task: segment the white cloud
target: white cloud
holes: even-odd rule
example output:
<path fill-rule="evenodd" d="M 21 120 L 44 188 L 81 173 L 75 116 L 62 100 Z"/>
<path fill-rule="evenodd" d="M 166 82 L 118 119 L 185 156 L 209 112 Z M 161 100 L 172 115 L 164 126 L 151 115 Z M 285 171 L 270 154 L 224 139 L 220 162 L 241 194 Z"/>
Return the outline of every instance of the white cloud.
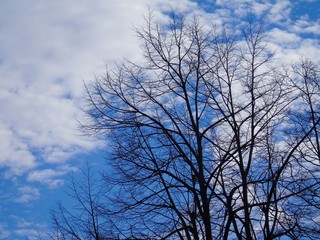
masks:
<path fill-rule="evenodd" d="M 36 200 L 40 198 L 40 193 L 38 189 L 33 187 L 28 186 L 18 187 L 18 193 L 20 196 L 14 200 L 14 202 L 21 203 L 28 203 L 32 201 Z"/>
<path fill-rule="evenodd" d="M 143 19 L 142 15 L 146 13 L 148 6 L 152 9 L 168 11 L 171 7 L 184 11 L 201 11 L 197 3 L 186 0 L 171 1 L 167 0 L 136 0 L 134 4 L 129 0 L 107 1 L 94 0 L 90 1 L 58 1 L 32 0 L 28 1 L 6 0 L 1 2 L 0 15 L 0 133 L 0 168 L 5 167 L 9 169 L 6 175 L 10 177 L 21 174 L 40 165 L 44 162 L 62 164 L 75 154 L 94 149 L 99 143 L 80 136 L 75 119 L 85 120 L 79 108 L 83 102 L 83 80 L 89 81 L 95 72 L 98 76 L 104 72 L 104 60 L 109 64 L 124 57 L 135 60 L 139 57 L 139 45 L 132 29 L 134 25 L 139 25 Z M 313 22 L 303 16 L 296 22 L 289 21 L 292 6 L 292 2 L 287 0 L 265 1 L 234 0 L 231 5 L 228 1 L 214 1 L 220 8 L 214 13 L 207 15 L 207 20 L 214 21 L 219 24 L 225 19 L 242 16 L 251 11 L 258 16 L 267 13 L 268 20 L 277 23 L 290 22 L 291 32 L 279 29 L 273 29 L 272 42 L 283 53 L 282 47 L 290 49 L 300 43 L 299 33 L 312 33 L 319 34 L 320 22 Z M 313 50 L 313 46 L 305 42 L 300 48 L 302 53 Z"/>
<path fill-rule="evenodd" d="M 40 239 L 48 237 L 46 233 L 45 233 L 47 229 L 47 225 L 42 223 L 31 221 L 23 217 L 15 215 L 10 215 L 8 219 L 13 220 L 15 227 L 11 234 L 13 236 L 12 239 L 22 239 L 30 239 L 35 240 L 40 238 Z"/>
<path fill-rule="evenodd" d="M 78 169 L 76 167 L 72 167 L 67 165 L 60 167 L 56 169 L 51 169 L 35 170 L 28 173 L 27 180 L 30 182 L 36 182 L 47 185 L 48 187 L 53 188 L 60 186 L 64 183 L 64 180 L 61 178 L 65 175 L 71 172 L 76 172 Z"/>
<path fill-rule="evenodd" d="M 311 34 L 320 35 L 320 20 L 315 21 L 311 21 L 308 16 L 301 16 L 298 20 L 294 22 L 294 24 L 289 28 L 293 31 L 297 33 Z"/>
<path fill-rule="evenodd" d="M 0 160 L 0 167 L 6 167 L 10 168 L 12 174 L 19 175 L 23 172 L 36 166 L 35 157 L 29 150 L 28 144 L 22 139 L 17 136 L 14 131 L 7 126 L 0 122 L 0 153 L 1 151 Z"/>
<path fill-rule="evenodd" d="M 279 45 L 289 48 L 293 47 L 297 48 L 301 40 L 301 37 L 298 35 L 297 34 L 288 32 L 289 31 L 282 30 L 278 28 L 275 28 L 270 31 L 269 30 L 268 36 L 270 37 L 270 41 Z"/>
<path fill-rule="evenodd" d="M 133 25 L 140 25 L 149 6 L 157 11 L 169 9 L 169 5 L 180 10 L 196 9 L 197 4 L 187 0 L 171 1 L 136 0 L 134 4 L 129 0 L 107 1 L 79 1 L 75 0 L 65 1 L 58 1 L 32 0 L 28 1 L 6 0 L 1 2 L 0 15 L 0 122 L 0 151 L 0 168 L 8 168 L 6 176 L 11 177 L 21 174 L 45 162 L 54 163 L 63 163 L 75 154 L 92 150 L 101 145 L 100 142 L 80 136 L 76 120 L 85 121 L 79 107 L 83 105 L 83 80 L 88 81 L 104 72 L 104 61 L 110 65 L 124 57 L 134 60 L 140 57 L 139 45 L 133 31 Z"/>
<path fill-rule="evenodd" d="M 135 58 L 139 49 L 132 31 L 132 24 L 142 20 L 142 15 L 147 6 L 147 0 L 140 0 L 133 4 L 127 0 L 110 1 L 32 1 L 2 1 L 0 11 L 0 103 L 0 152 L 0 167 L 9 168 L 7 176 L 20 175 L 44 162 L 62 163 L 75 154 L 94 149 L 99 143 L 80 136 L 76 120 L 83 120 L 83 115 L 79 108 L 82 103 L 83 87 L 83 80 L 92 80 L 94 72 L 98 75 L 104 71 L 104 58 L 109 64 L 124 57 Z"/>
<path fill-rule="evenodd" d="M 300 44 L 299 48 L 295 49 L 294 48 L 290 49 L 285 49 L 285 51 L 289 54 L 296 56 L 296 59 L 294 60 L 299 61 L 301 57 L 301 56 L 305 57 L 315 62 L 319 62 L 320 60 L 320 44 L 318 40 L 310 39 L 305 39 L 301 41 Z"/>
<path fill-rule="evenodd" d="M 252 14 L 256 16 L 259 20 L 260 17 L 268 22 L 283 26 L 283 25 L 287 25 L 290 19 L 290 16 L 293 5 L 292 1 L 288 0 L 278 0 L 274 1 L 268 0 L 264 1 L 252 0 L 231 0 L 233 1 L 216 0 L 214 4 L 218 7 L 215 11 L 224 22 L 236 21 L 240 22 L 249 18 Z"/>
<path fill-rule="evenodd" d="M 285 22 L 289 20 L 290 18 L 291 9 L 292 5 L 292 2 L 288 0 L 278 0 L 274 3 L 276 4 L 269 5 L 271 6 L 270 12 L 268 14 L 268 20 L 271 22 L 275 23 L 279 23 L 283 21 Z"/>
<path fill-rule="evenodd" d="M 253 0 L 255 1 L 240 0 L 226 1 L 216 0 L 215 3 L 218 7 L 217 11 L 213 14 L 214 18 L 218 18 L 228 22 L 237 21 L 240 27 L 248 14 L 254 14 L 258 17 L 265 17 L 264 20 L 266 23 L 266 28 L 273 27 L 271 30 L 267 30 L 267 34 L 270 39 L 269 47 L 276 52 L 276 61 L 280 64 L 291 64 L 296 61 L 297 61 L 303 56 L 307 57 L 315 61 L 320 61 L 319 56 L 319 50 L 320 42 L 312 35 L 307 36 L 304 34 L 309 34 L 320 35 L 320 18 L 312 21 L 308 15 L 300 16 L 297 20 L 293 18 L 293 8 L 299 6 L 290 0 L 262 1 Z"/>
<path fill-rule="evenodd" d="M 256 15 L 260 17 L 263 16 L 270 7 L 271 5 L 270 3 L 266 2 L 260 3 L 262 2 L 252 2 L 252 10 Z"/>
<path fill-rule="evenodd" d="M 170 0 L 156 0 L 158 1 L 154 1 L 153 6 L 157 11 L 170 11 L 173 9 L 178 12 L 188 12 L 192 11 L 193 12 L 197 11 L 199 7 L 197 3 L 198 2 L 186 0 L 178 0 L 174 1 Z"/>
<path fill-rule="evenodd" d="M 17 229 L 19 230 L 15 230 L 15 232 L 18 236 L 23 237 L 27 237 L 24 239 L 30 240 L 34 240 L 38 239 L 39 235 L 39 231 L 34 229 Z"/>

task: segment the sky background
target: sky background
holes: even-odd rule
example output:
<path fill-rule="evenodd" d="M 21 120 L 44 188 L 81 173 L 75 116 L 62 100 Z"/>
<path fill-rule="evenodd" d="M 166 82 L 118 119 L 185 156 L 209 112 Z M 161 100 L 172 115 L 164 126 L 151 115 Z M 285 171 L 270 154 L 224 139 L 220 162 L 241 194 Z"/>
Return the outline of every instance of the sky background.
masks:
<path fill-rule="evenodd" d="M 68 201 L 64 192 L 66 183 L 72 174 L 76 175 L 87 160 L 98 169 L 106 168 L 102 152 L 105 145 L 101 141 L 83 136 L 76 121 L 87 121 L 80 108 L 84 106 L 84 82 L 88 83 L 96 76 L 104 75 L 105 64 L 111 66 L 125 57 L 132 60 L 139 60 L 139 45 L 132 26 L 140 26 L 150 7 L 158 17 L 171 8 L 178 11 L 195 12 L 203 16 L 205 22 L 217 24 L 227 21 L 231 24 L 240 24 L 250 12 L 257 17 L 264 17 L 268 25 L 268 32 L 270 39 L 270 46 L 277 51 L 276 57 L 280 64 L 292 64 L 302 56 L 320 62 L 320 0 L 302 0 L 298 1 L 278 0 L 269 1 L 235 0 L 205 0 L 199 1 L 177 0 L 56 0 L 0 0 L 0 239 L 35 239 L 50 227 L 49 209 L 53 207 L 56 201 Z"/>

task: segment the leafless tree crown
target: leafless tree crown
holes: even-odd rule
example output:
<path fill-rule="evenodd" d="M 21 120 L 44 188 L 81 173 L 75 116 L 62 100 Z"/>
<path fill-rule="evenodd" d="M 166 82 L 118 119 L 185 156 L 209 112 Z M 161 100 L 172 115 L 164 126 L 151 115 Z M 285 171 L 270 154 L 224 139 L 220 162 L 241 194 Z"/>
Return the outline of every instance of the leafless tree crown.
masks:
<path fill-rule="evenodd" d="M 155 23 L 151 18 L 146 19 L 146 25 L 137 30 L 144 52 L 144 61 L 140 64 L 125 61 L 87 87 L 88 113 L 92 122 L 84 127 L 90 132 L 107 136 L 112 145 L 112 158 L 109 162 L 113 167 L 113 171 L 104 184 L 111 186 L 109 203 L 105 203 L 103 213 L 112 218 L 111 225 L 119 238 L 171 239 L 280 239 L 284 237 L 292 239 L 320 239 L 319 179 L 320 155 L 319 132 L 319 66 L 306 59 L 286 69 L 275 65 L 273 61 L 273 52 L 269 50 L 266 33 L 260 23 L 247 24 L 240 31 L 231 29 L 209 27 L 201 24 L 197 17 L 171 15 L 169 22 L 162 24 Z"/>

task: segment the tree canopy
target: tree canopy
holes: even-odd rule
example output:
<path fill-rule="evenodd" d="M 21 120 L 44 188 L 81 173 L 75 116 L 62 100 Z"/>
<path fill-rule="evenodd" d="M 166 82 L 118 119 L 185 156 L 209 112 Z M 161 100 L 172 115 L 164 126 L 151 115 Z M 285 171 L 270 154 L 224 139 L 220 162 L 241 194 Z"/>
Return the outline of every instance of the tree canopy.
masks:
<path fill-rule="evenodd" d="M 155 22 L 151 16 L 137 32 L 143 48 L 143 62 L 123 61 L 87 86 L 87 113 L 92 121 L 84 126 L 86 132 L 107 138 L 110 144 L 112 157 L 107 160 L 112 169 L 102 180 L 104 187 L 108 190 L 104 204 L 99 200 L 99 207 L 93 207 L 99 216 L 105 218 L 108 223 L 101 227 L 101 235 L 96 234 L 94 239 L 105 239 L 109 237 L 149 239 L 285 239 L 316 239 L 320 237 L 320 194 L 319 93 L 319 65 L 306 58 L 291 66 L 279 66 L 274 59 L 275 52 L 268 46 L 268 35 L 261 22 L 250 22 L 236 29 L 208 26 L 201 23 L 201 18 L 188 15 L 171 14 L 166 22 Z M 67 236 L 73 235 L 65 221 L 56 221 L 56 226 L 67 226 L 62 231 Z"/>

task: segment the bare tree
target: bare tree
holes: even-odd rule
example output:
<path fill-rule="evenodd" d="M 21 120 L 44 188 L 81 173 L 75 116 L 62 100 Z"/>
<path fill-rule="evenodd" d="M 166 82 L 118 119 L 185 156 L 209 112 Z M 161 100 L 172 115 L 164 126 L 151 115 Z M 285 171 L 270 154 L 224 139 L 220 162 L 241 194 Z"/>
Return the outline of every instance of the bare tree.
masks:
<path fill-rule="evenodd" d="M 81 179 L 76 180 L 73 176 L 67 193 L 73 203 L 72 207 L 68 208 L 62 203 L 58 203 L 55 209 L 51 211 L 52 226 L 52 231 L 48 234 L 51 239 L 60 240 L 71 239 L 80 240 L 84 239 L 105 240 L 113 236 L 112 232 L 108 227 L 108 220 L 105 215 L 101 214 L 102 205 L 105 204 L 104 198 L 105 196 L 105 186 L 102 186 L 100 179 L 97 175 L 97 173 L 93 171 L 91 166 L 87 163 L 86 169 L 81 170 Z"/>
<path fill-rule="evenodd" d="M 286 71 L 273 65 L 273 52 L 268 50 L 267 36 L 264 32 L 261 24 L 248 23 L 238 35 L 227 28 L 213 28 L 201 24 L 198 18 L 171 14 L 169 22 L 157 23 L 148 17 L 145 26 L 137 30 L 144 52 L 144 61 L 140 63 L 123 62 L 87 87 L 88 113 L 92 122 L 84 127 L 91 133 L 108 137 L 112 145 L 112 156 L 110 160 L 113 170 L 105 179 L 105 185 L 112 186 L 108 202 L 104 202 L 103 213 L 112 218 L 112 226 L 121 238 L 208 239 L 316 239 L 320 237 L 319 212 L 320 163 L 319 132 L 319 68 L 310 61 L 305 60 Z M 57 219 L 57 226 L 61 226 L 61 219 Z M 93 223 L 95 214 L 90 215 Z M 78 195 L 81 204 L 82 195 Z"/>

